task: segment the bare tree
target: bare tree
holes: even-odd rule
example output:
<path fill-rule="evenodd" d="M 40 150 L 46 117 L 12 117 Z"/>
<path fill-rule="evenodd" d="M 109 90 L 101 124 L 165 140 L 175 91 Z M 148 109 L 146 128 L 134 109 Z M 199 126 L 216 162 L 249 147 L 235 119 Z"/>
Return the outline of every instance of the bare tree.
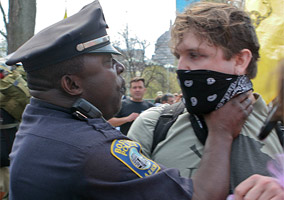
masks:
<path fill-rule="evenodd" d="M 122 41 L 115 41 L 114 44 L 117 49 L 121 52 L 122 56 L 123 57 L 118 57 L 118 60 L 123 63 L 125 67 L 125 71 L 124 75 L 127 80 L 131 79 L 133 77 L 138 76 L 142 76 L 144 71 L 147 66 L 145 53 L 146 49 L 149 45 L 148 41 L 138 39 L 137 37 L 131 37 L 129 31 L 128 26 L 126 26 L 124 30 L 118 34 L 122 37 Z M 125 46 L 125 49 L 122 49 L 121 46 Z"/>
<path fill-rule="evenodd" d="M 140 40 L 136 37 L 131 37 L 128 26 L 127 25 L 122 32 L 118 33 L 122 39 L 114 42 L 114 46 L 121 52 L 122 56 L 115 57 L 125 66 L 125 72 L 122 74 L 125 79 L 127 84 L 130 82 L 130 79 L 136 76 L 140 76 L 145 78 L 145 87 L 148 88 L 144 98 L 154 98 L 157 91 L 174 92 L 178 91 L 178 85 L 176 79 L 175 73 L 173 69 L 167 69 L 162 65 L 153 61 L 147 59 L 145 55 L 145 51 L 149 44 L 146 40 Z M 175 81 L 169 81 L 169 79 L 173 79 Z"/>
<path fill-rule="evenodd" d="M 29 39 L 34 35 L 35 26 L 36 10 L 36 0 L 9 0 L 9 10 L 8 19 L 7 21 L 7 16 L 2 6 L 1 2 L 0 1 L 0 6 L 1 12 L 3 16 L 3 20 L 5 25 L 6 33 L 3 31 L 0 32 L 3 37 L 6 38 L 7 44 L 7 52 L 8 54 L 13 52 L 25 42 Z"/>

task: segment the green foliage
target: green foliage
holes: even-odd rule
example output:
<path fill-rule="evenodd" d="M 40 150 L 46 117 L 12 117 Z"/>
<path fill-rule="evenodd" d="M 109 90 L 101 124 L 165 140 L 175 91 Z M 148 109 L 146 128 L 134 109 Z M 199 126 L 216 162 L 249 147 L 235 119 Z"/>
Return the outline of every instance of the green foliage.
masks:
<path fill-rule="evenodd" d="M 149 66 L 145 69 L 143 73 L 143 77 L 145 78 L 145 84 L 147 88 L 147 91 L 144 97 L 144 98 L 149 99 L 155 99 L 158 91 L 162 91 L 164 93 L 172 93 L 179 92 L 180 88 L 178 84 L 176 76 L 175 69 L 167 69 L 161 66 L 152 65 L 154 66 Z"/>

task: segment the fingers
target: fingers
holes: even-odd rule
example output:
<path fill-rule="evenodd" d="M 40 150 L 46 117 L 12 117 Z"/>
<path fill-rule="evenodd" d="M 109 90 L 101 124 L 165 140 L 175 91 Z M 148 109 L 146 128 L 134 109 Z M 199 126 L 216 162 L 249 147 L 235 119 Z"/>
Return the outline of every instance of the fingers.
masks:
<path fill-rule="evenodd" d="M 242 200 L 243 198 L 254 185 L 255 183 L 254 178 L 253 180 L 252 176 L 250 177 L 239 184 L 236 188 L 234 192 L 234 200 Z"/>
<path fill-rule="evenodd" d="M 275 199 L 273 200 L 283 199 L 284 195 L 284 190 L 280 184 L 279 184 L 275 178 L 262 176 L 260 175 L 253 175 L 238 185 L 234 193 L 235 200 L 249 199 L 250 200 L 268 200 Z"/>
<path fill-rule="evenodd" d="M 238 100 L 239 102 L 243 102 L 245 100 L 250 96 L 251 92 L 252 91 L 250 91 L 240 94 L 233 98 L 234 99 Z"/>
<path fill-rule="evenodd" d="M 246 98 L 243 102 L 241 102 L 245 109 L 248 109 L 251 104 L 252 106 L 252 100 L 250 98 Z"/>
<path fill-rule="evenodd" d="M 248 91 L 248 92 L 241 94 L 233 98 L 232 100 L 235 101 L 236 104 L 240 104 L 239 109 L 244 113 L 243 117 L 245 118 L 251 113 L 253 109 L 253 104 L 252 106 L 253 101 L 250 99 L 251 91 Z"/>
<path fill-rule="evenodd" d="M 253 109 L 252 100 L 249 98 L 245 99 L 242 103 L 242 105 L 244 106 L 244 110 L 247 112 L 245 114 L 248 116 L 252 111 Z"/>
<path fill-rule="evenodd" d="M 127 118 L 128 118 L 128 122 L 131 122 L 135 120 L 139 115 L 139 113 L 134 113 L 130 114 Z"/>
<path fill-rule="evenodd" d="M 268 184 L 266 184 L 266 187 L 260 195 L 258 199 L 259 200 L 268 200 L 273 199 L 278 200 L 276 199 L 280 200 L 283 200 L 284 198 L 284 188 L 281 188 L 279 184 L 276 181 Z"/>

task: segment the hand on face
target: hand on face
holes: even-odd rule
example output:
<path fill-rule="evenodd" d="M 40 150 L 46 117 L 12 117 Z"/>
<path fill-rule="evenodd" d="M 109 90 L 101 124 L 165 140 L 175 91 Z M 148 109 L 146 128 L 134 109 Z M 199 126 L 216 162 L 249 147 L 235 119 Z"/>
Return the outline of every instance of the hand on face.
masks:
<path fill-rule="evenodd" d="M 283 200 L 284 198 L 284 188 L 279 184 L 275 178 L 258 175 L 252 175 L 244 181 L 238 185 L 234 192 L 234 200 L 241 200 L 245 199 L 254 200 Z"/>
<path fill-rule="evenodd" d="M 245 121 L 249 115 L 252 111 L 252 102 L 249 98 L 249 96 L 251 92 L 247 92 L 242 94 L 241 94 L 233 98 L 222 107 L 221 108 L 210 113 L 204 116 L 208 127 L 209 133 L 215 133 L 219 135 L 223 135 L 228 136 L 226 132 L 230 133 L 230 137 L 236 138 L 239 134 Z"/>

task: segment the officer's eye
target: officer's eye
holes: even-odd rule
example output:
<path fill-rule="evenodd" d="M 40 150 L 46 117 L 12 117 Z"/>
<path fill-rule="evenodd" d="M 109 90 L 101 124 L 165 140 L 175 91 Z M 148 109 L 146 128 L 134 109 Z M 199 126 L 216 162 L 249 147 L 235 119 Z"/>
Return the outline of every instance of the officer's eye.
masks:
<path fill-rule="evenodd" d="M 113 59 L 113 67 L 117 70 L 117 74 L 121 74 L 124 70 L 125 69 L 122 63 L 121 63 L 115 59 Z"/>
<path fill-rule="evenodd" d="M 104 64 L 112 68 L 113 68 L 113 64 L 114 65 L 112 56 L 108 56 L 104 61 Z"/>

